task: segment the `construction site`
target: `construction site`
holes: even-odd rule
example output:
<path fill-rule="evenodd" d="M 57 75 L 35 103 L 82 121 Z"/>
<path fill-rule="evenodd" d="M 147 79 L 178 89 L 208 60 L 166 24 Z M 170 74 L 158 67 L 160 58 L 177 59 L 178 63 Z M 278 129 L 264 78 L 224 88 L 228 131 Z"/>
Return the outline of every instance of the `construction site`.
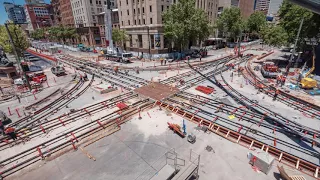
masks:
<path fill-rule="evenodd" d="M 30 58 L 39 58 L 48 62 L 42 73 L 30 75 L 30 80 L 42 85 L 32 84 L 33 89 L 30 93 L 27 87 L 17 84 L 16 89 L 2 88 L 3 99 L 0 108 L 2 112 L 2 123 L 7 134 L 1 137 L 0 150 L 1 179 L 75 179 L 159 180 L 214 179 L 319 179 L 319 142 L 320 98 L 317 94 L 318 82 L 309 77 L 315 67 L 306 71 L 299 68 L 290 68 L 288 74 L 283 73 L 287 71 L 272 60 L 284 55 L 281 49 L 263 48 L 258 43 L 238 49 L 225 49 L 209 51 L 207 58 L 169 62 L 132 60 L 130 64 L 113 62 L 107 59 L 95 58 L 83 58 L 81 54 L 63 52 L 51 54 L 37 51 L 33 48 L 29 48 L 26 55 Z M 20 96 L 9 95 L 13 90 Z"/>

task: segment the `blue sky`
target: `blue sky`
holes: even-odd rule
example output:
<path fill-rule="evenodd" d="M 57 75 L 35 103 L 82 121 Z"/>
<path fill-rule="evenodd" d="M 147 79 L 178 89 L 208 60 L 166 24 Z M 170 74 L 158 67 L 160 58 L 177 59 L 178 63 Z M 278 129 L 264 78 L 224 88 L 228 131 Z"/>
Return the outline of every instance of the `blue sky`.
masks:
<path fill-rule="evenodd" d="M 3 2 L 14 2 L 11 0 L 0 0 L 0 24 L 4 24 L 4 23 L 8 18 L 8 17 L 5 11 L 3 4 Z M 15 5 L 16 4 L 23 5 L 25 4 L 25 0 L 14 0 Z M 50 0 L 45 0 L 46 3 L 50 3 Z"/>

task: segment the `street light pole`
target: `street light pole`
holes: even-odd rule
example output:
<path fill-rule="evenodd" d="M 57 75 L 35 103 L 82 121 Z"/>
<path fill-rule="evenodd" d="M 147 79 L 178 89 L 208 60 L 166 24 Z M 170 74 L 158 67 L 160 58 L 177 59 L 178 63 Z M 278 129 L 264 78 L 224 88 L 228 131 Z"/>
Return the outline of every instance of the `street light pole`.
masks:
<path fill-rule="evenodd" d="M 31 91 L 31 87 L 28 79 L 24 70 L 21 66 L 21 62 L 20 58 L 18 54 L 14 43 L 10 32 L 8 27 L 8 23 L 5 23 L 5 27 L 9 37 L 10 42 L 16 57 L 18 65 L 18 67 L 24 76 L 24 77 L 26 81 L 26 83 L 30 91 Z"/>
<path fill-rule="evenodd" d="M 149 47 L 148 45 L 149 50 L 148 48 L 149 52 L 149 58 L 151 61 L 151 49 L 150 36 L 150 27 L 148 26 L 146 26 L 147 28 L 148 41 Z"/>

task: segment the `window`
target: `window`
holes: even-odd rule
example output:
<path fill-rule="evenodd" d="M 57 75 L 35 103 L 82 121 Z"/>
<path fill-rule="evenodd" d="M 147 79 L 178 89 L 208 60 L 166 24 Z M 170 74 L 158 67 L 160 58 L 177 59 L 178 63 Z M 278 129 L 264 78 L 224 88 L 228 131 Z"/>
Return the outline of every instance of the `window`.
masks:
<path fill-rule="evenodd" d="M 126 0 L 126 4 L 128 5 L 128 0 Z"/>
<path fill-rule="evenodd" d="M 144 14 L 144 6 L 142 9 L 142 13 Z"/>
<path fill-rule="evenodd" d="M 152 49 L 154 49 L 154 35 L 150 35 L 151 50 Z"/>
<path fill-rule="evenodd" d="M 134 20 L 134 25 L 136 25 L 136 20 Z"/>
<path fill-rule="evenodd" d="M 169 6 L 167 6 L 167 9 L 169 9 Z"/>
<path fill-rule="evenodd" d="M 152 19 L 151 17 L 150 20 L 150 24 L 153 24 Z"/>
<path fill-rule="evenodd" d="M 123 21 L 121 22 L 122 24 L 123 27 Z"/>
<path fill-rule="evenodd" d="M 138 14 L 140 14 L 140 9 L 138 7 Z"/>
<path fill-rule="evenodd" d="M 104 5 L 107 5 L 107 3 L 108 2 L 104 1 Z"/>
<path fill-rule="evenodd" d="M 128 20 L 128 25 L 130 25 L 130 20 Z"/>
<path fill-rule="evenodd" d="M 162 13 L 164 10 L 164 6 L 162 4 L 161 9 Z"/>
<path fill-rule="evenodd" d="M 99 1 L 100 6 L 101 5 L 101 1 Z"/>
<path fill-rule="evenodd" d="M 98 4 L 98 1 L 96 1 L 96 4 Z"/>
<path fill-rule="evenodd" d="M 143 19 L 143 24 L 145 24 L 145 19 Z"/>
<path fill-rule="evenodd" d="M 122 10 L 120 13 L 122 17 Z"/>
<path fill-rule="evenodd" d="M 140 18 L 139 20 L 139 26 L 141 23 Z"/>
<path fill-rule="evenodd" d="M 95 16 L 93 15 L 92 14 L 92 19 L 95 20 Z"/>
<path fill-rule="evenodd" d="M 142 35 L 138 35 L 138 47 L 141 48 L 142 48 Z"/>
<path fill-rule="evenodd" d="M 127 10 L 127 15 L 129 15 L 129 10 Z"/>
<path fill-rule="evenodd" d="M 152 12 L 152 6 L 148 7 L 150 8 L 150 12 Z"/>
<path fill-rule="evenodd" d="M 135 1 L 133 0 L 134 1 L 132 1 L 134 5 Z"/>
<path fill-rule="evenodd" d="M 121 6 L 121 1 L 119 1 L 119 5 Z"/>
<path fill-rule="evenodd" d="M 134 16 L 136 14 L 135 9 L 133 9 Z"/>

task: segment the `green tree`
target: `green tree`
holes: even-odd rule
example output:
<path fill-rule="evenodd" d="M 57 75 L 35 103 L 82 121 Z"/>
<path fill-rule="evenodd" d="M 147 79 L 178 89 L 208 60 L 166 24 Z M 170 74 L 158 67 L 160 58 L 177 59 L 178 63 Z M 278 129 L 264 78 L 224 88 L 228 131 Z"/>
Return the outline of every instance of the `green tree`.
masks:
<path fill-rule="evenodd" d="M 125 30 L 115 29 L 113 29 L 112 32 L 112 39 L 116 45 L 122 44 L 121 45 L 122 48 L 124 42 L 128 40 L 128 36 Z"/>
<path fill-rule="evenodd" d="M 265 43 L 265 44 L 276 47 L 279 47 L 288 45 L 288 36 L 286 32 L 281 26 L 277 25 L 274 25 L 270 24 L 272 25 L 266 26 L 261 30 L 261 34 L 262 38 Z"/>
<path fill-rule="evenodd" d="M 47 37 L 45 36 L 46 30 L 44 29 L 36 29 L 36 30 L 30 33 L 30 37 L 36 40 L 44 39 Z"/>
<path fill-rule="evenodd" d="M 288 42 L 292 44 L 294 44 L 297 34 L 301 20 L 304 19 L 304 23 L 301 30 L 300 36 L 298 40 L 298 49 L 302 49 L 305 43 L 303 38 L 308 38 L 319 37 L 320 31 L 320 15 L 319 15 L 308 10 L 300 6 L 291 3 L 286 0 L 285 0 L 280 8 L 279 12 L 280 24 L 288 34 Z"/>
<path fill-rule="evenodd" d="M 64 43 L 62 44 L 66 44 L 67 40 L 73 40 L 73 39 L 78 37 L 77 32 L 76 34 L 76 29 L 74 28 L 59 26 L 55 27 L 53 27 L 49 28 L 48 32 L 49 38 L 50 40 L 61 41 Z"/>
<path fill-rule="evenodd" d="M 249 32 L 255 35 L 260 35 L 260 33 L 261 29 L 265 27 L 267 23 L 266 21 L 266 17 L 261 11 L 257 11 L 250 15 L 250 16 L 247 21 L 247 28 Z"/>
<path fill-rule="evenodd" d="M 195 8 L 195 0 L 181 0 L 177 3 L 172 5 L 167 11 L 163 13 L 164 25 L 164 34 L 166 38 L 173 42 L 177 49 L 183 50 L 189 45 L 197 41 L 200 42 L 205 39 L 209 36 L 211 31 L 208 19 L 206 13 L 201 9 Z"/>
<path fill-rule="evenodd" d="M 222 13 L 217 20 L 217 26 L 220 32 L 223 32 L 225 36 L 235 41 L 239 35 L 240 35 L 244 28 L 244 23 L 242 19 L 240 9 L 236 7 L 232 7 L 230 8 L 226 8 Z"/>
<path fill-rule="evenodd" d="M 9 27 L 9 31 L 12 37 L 14 45 L 15 45 L 17 53 L 19 57 L 23 57 L 24 51 L 29 47 L 29 43 L 26 37 L 27 37 L 26 33 L 22 30 L 22 28 L 18 25 L 9 24 L 8 27 Z M 0 25 L 0 46 L 2 46 L 7 53 L 13 53 L 13 49 L 10 42 L 8 34 L 4 25 Z"/>

